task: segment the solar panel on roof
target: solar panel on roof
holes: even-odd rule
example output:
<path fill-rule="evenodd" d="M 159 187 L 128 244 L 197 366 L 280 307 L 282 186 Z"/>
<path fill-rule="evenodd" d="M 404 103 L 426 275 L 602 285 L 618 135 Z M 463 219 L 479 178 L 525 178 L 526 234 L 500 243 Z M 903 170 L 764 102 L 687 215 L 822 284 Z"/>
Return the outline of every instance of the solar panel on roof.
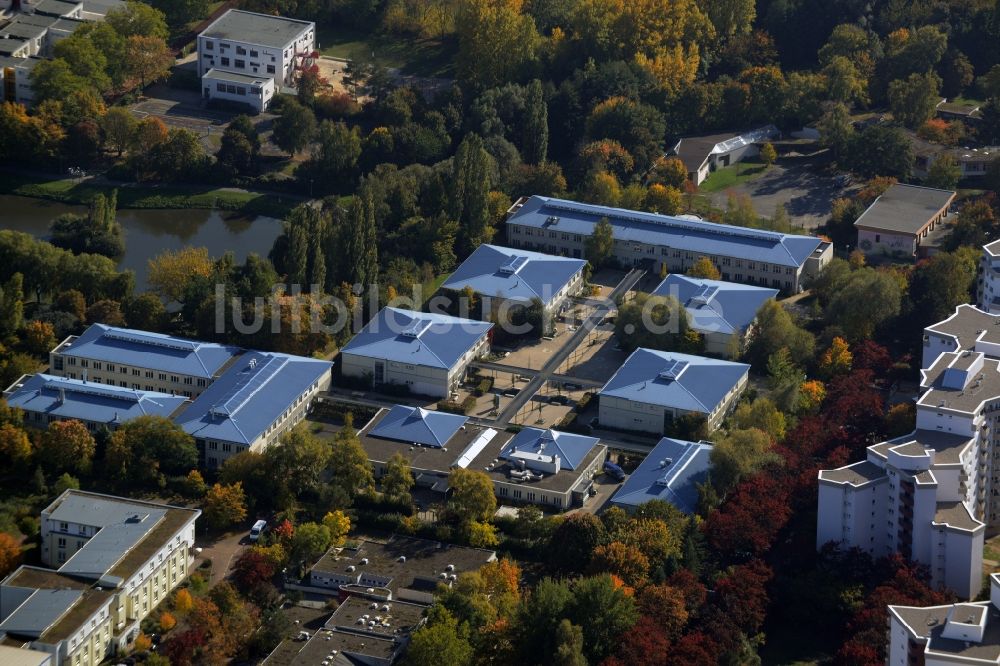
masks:
<path fill-rule="evenodd" d="M 289 361 L 288 357 L 273 356 L 261 365 L 257 363 L 257 359 L 252 359 L 243 377 L 234 386 L 232 391 L 224 398 L 222 403 L 212 407 L 209 413 L 221 417 L 230 417 L 234 415 L 262 389 L 274 375 L 278 373 Z"/>
<path fill-rule="evenodd" d="M 507 275 L 513 275 L 525 265 L 529 261 L 528 257 L 522 256 L 511 256 L 499 267 L 499 273 Z"/>
<path fill-rule="evenodd" d="M 702 285 L 690 299 L 690 304 L 695 305 L 706 305 L 712 301 L 719 290 L 719 287 L 714 285 Z"/>
<path fill-rule="evenodd" d="M 670 381 L 677 380 L 688 366 L 689 365 L 687 361 L 679 360 L 669 360 L 665 366 L 658 374 L 658 378 Z"/>
<path fill-rule="evenodd" d="M 182 351 L 195 351 L 199 345 L 195 342 L 163 337 L 145 334 L 135 331 L 112 330 L 104 332 L 103 337 L 113 340 L 116 340 L 138 344 L 162 347 Z"/>

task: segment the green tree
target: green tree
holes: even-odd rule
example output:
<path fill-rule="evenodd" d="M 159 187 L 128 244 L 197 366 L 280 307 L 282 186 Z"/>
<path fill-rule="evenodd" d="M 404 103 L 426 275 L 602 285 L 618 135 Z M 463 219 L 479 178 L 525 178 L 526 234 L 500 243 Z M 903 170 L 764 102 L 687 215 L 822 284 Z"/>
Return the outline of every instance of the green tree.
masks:
<path fill-rule="evenodd" d="M 542 164 L 546 160 L 548 144 L 548 108 L 541 82 L 535 78 L 528 87 L 525 105 L 525 114 L 521 154 L 528 164 Z"/>
<path fill-rule="evenodd" d="M 327 527 L 330 534 L 331 546 L 336 547 L 342 546 L 345 542 L 351 528 L 351 521 L 348 515 L 339 509 L 326 514 L 323 519 L 323 525 Z"/>
<path fill-rule="evenodd" d="M 361 285 L 366 289 L 377 283 L 379 274 L 377 228 L 373 204 L 370 197 L 355 197 L 348 209 L 348 218 L 350 222 L 350 235 L 348 239 L 347 252 L 350 279 L 352 283 Z"/>
<path fill-rule="evenodd" d="M 163 485 L 166 475 L 178 475 L 185 474 L 197 465 L 198 455 L 193 437 L 172 421 L 164 417 L 152 416 L 142 416 L 127 422 L 114 431 L 108 443 L 105 458 L 106 471 L 118 479 L 141 485 L 151 484 Z"/>
<path fill-rule="evenodd" d="M 853 271 L 830 301 L 826 309 L 826 321 L 838 325 L 844 332 L 848 340 L 855 343 L 873 336 L 878 329 L 889 322 L 901 312 L 902 295 L 899 282 L 888 273 L 867 267 Z"/>
<path fill-rule="evenodd" d="M 133 35 L 127 37 L 125 46 L 126 62 L 125 71 L 128 78 L 138 81 L 140 90 L 145 89 L 148 85 L 168 77 L 175 60 L 163 37 L 156 36 Z"/>
<path fill-rule="evenodd" d="M 770 466 L 781 464 L 782 458 L 773 451 L 771 438 L 763 431 L 756 428 L 732 430 L 717 441 L 713 447 L 710 456 L 712 467 L 711 481 L 720 494 L 725 494 L 741 480 Z"/>
<path fill-rule="evenodd" d="M 154 294 L 146 292 L 128 301 L 125 306 L 125 315 L 129 326 L 137 329 L 151 331 L 160 331 L 167 317 L 166 310 L 161 300 Z"/>
<path fill-rule="evenodd" d="M 0 458 L 9 469 L 20 469 L 29 463 L 33 452 L 31 442 L 23 429 L 10 423 L 3 423 L 0 427 Z"/>
<path fill-rule="evenodd" d="M 64 473 L 59 476 L 53 486 L 53 491 L 57 496 L 70 489 L 78 490 L 80 487 L 80 483 L 78 479 L 68 473 Z"/>
<path fill-rule="evenodd" d="M 467 666 L 473 662 L 473 647 L 459 627 L 458 623 L 450 613 L 438 605 L 431 609 L 431 618 L 426 625 L 414 632 L 403 661 L 405 666 L 424 666 L 430 664 L 445 664 L 457 666 Z"/>
<path fill-rule="evenodd" d="M 292 536 L 291 547 L 291 558 L 310 564 L 314 562 L 327 551 L 331 543 L 331 534 L 328 526 L 311 522 L 299 525 Z"/>
<path fill-rule="evenodd" d="M 933 161 L 928 171 L 928 175 L 925 181 L 925 186 L 949 190 L 955 190 L 961 176 L 961 169 L 950 153 L 945 152 L 937 156 Z"/>
<path fill-rule="evenodd" d="M 349 181 L 353 179 L 358 159 L 361 153 L 361 140 L 360 131 L 357 126 L 349 126 L 342 122 L 324 121 L 319 124 L 315 134 L 311 157 L 308 163 L 307 173 L 318 182 L 328 186 L 340 182 Z"/>
<path fill-rule="evenodd" d="M 777 407 L 772 400 L 765 397 L 761 397 L 749 402 L 742 402 L 734 412 L 732 418 L 732 426 L 737 429 L 743 429 L 756 428 L 765 432 L 775 441 L 780 441 L 784 439 L 787 425 L 785 416 Z"/>
<path fill-rule="evenodd" d="M 408 497 L 415 482 L 411 470 L 409 460 L 399 453 L 395 453 L 387 462 L 385 472 L 381 480 L 382 489 L 384 493 L 390 497 Z"/>
<path fill-rule="evenodd" d="M 815 340 L 811 334 L 797 325 L 782 305 L 773 300 L 768 300 L 758 310 L 755 327 L 751 335 L 746 354 L 747 360 L 759 370 L 764 368 L 769 357 L 780 348 L 786 347 L 791 351 L 792 357 L 806 363 L 814 356 Z"/>
<path fill-rule="evenodd" d="M 0 332 L 10 335 L 22 327 L 24 318 L 24 304 L 23 275 L 19 272 L 14 272 L 0 291 Z"/>
<path fill-rule="evenodd" d="M 175 30 L 184 28 L 188 24 L 204 17 L 206 7 L 201 0 L 151 0 L 151 5 L 162 12 L 168 25 Z"/>
<path fill-rule="evenodd" d="M 963 247 L 951 252 L 939 253 L 917 266 L 912 275 L 910 287 L 910 297 L 920 328 L 942 320 L 951 315 L 959 304 L 969 302 L 972 289 L 975 283 L 979 258 L 982 251 L 978 248 Z"/>
<path fill-rule="evenodd" d="M 478 522 L 486 522 L 491 519 L 496 509 L 496 498 L 494 494 L 493 485 L 488 475 L 480 471 L 461 468 L 454 468 L 449 475 L 449 487 L 451 494 L 448 504 L 448 509 L 461 523 Z"/>
<path fill-rule="evenodd" d="M 850 112 L 846 105 L 838 102 L 830 105 L 816 124 L 820 135 L 820 144 L 830 149 L 835 159 L 841 164 L 847 159 L 855 132 L 851 123 Z"/>
<path fill-rule="evenodd" d="M 105 22 L 123 37 L 137 36 L 156 37 L 167 39 L 169 33 L 163 12 L 137 0 L 129 0 L 124 6 L 115 8 L 108 12 L 105 18 Z"/>
<path fill-rule="evenodd" d="M 516 79 L 528 68 L 535 58 L 540 39 L 531 16 L 521 13 L 523 0 L 470 0 L 461 4 L 455 18 L 455 23 L 459 46 L 457 59 L 459 78 L 482 91 Z"/>
<path fill-rule="evenodd" d="M 911 129 L 915 129 L 934 116 L 936 106 L 940 99 L 939 92 L 941 80 L 933 71 L 922 74 L 915 73 L 910 75 L 904 80 L 896 80 L 891 82 L 888 89 L 889 105 L 895 119 Z"/>
<path fill-rule="evenodd" d="M 899 127 L 880 125 L 871 125 L 859 133 L 854 134 L 850 144 L 848 160 L 851 170 L 867 178 L 878 176 L 890 176 L 899 179 L 908 178 L 913 162 L 913 150 L 909 139 Z"/>
<path fill-rule="evenodd" d="M 603 217 L 596 223 L 592 234 L 584 240 L 584 256 L 596 270 L 604 267 L 613 256 L 614 243 L 613 228 L 608 219 Z"/>
<path fill-rule="evenodd" d="M 458 147 L 452 161 L 452 175 L 450 205 L 450 217 L 459 222 L 459 253 L 463 255 L 470 253 L 481 244 L 491 240 L 495 231 L 491 221 L 489 202 L 492 185 L 492 174 L 495 168 L 495 162 L 486 149 L 483 139 L 476 134 L 469 133 Z"/>
<path fill-rule="evenodd" d="M 772 143 L 768 142 L 761 147 L 760 152 L 760 157 L 767 167 L 769 167 L 777 160 L 777 153 Z"/>
<path fill-rule="evenodd" d="M 39 453 L 41 461 L 54 472 L 71 471 L 83 474 L 89 474 L 96 449 L 95 440 L 82 422 L 75 420 L 65 420 L 51 423 L 42 438 Z"/>
<path fill-rule="evenodd" d="M 282 436 L 277 444 L 265 449 L 264 454 L 267 468 L 273 474 L 275 490 L 272 499 L 276 506 L 283 509 L 293 509 L 295 498 L 304 495 L 313 495 L 319 492 L 331 452 L 327 444 L 309 431 L 303 423 Z"/>
<path fill-rule="evenodd" d="M 831 61 L 823 68 L 822 72 L 827 81 L 829 98 L 833 101 L 850 107 L 857 103 L 863 105 L 868 103 L 867 81 L 859 72 L 854 63 L 846 57 L 837 55 L 833 57 Z"/>
<path fill-rule="evenodd" d="M 599 663 L 613 652 L 620 636 L 629 630 L 639 618 L 639 612 L 632 596 L 608 574 L 576 580 L 573 586 L 573 599 L 567 610 L 568 619 L 581 628 L 584 638 L 584 650 L 589 662 Z"/>
<path fill-rule="evenodd" d="M 968 57 L 960 51 L 951 47 L 946 53 L 941 65 L 942 83 L 941 94 L 950 99 L 960 96 L 972 83 L 974 79 L 974 68 Z"/>
<path fill-rule="evenodd" d="M 281 113 L 273 122 L 272 140 L 282 150 L 292 156 L 306 148 L 309 144 L 316 131 L 316 119 L 312 110 L 293 100 L 286 100 L 281 109 Z"/>
<path fill-rule="evenodd" d="M 623 350 L 630 352 L 641 347 L 662 350 L 697 352 L 701 346 L 699 337 L 690 327 L 689 315 L 674 296 L 652 296 L 645 294 L 640 294 L 620 307 L 615 322 L 615 334 Z"/>
<path fill-rule="evenodd" d="M 756 15 L 756 2 L 752 0 L 706 0 L 700 4 L 715 29 L 716 35 L 720 38 L 724 39 L 740 33 L 748 33 L 752 29 Z"/>
<path fill-rule="evenodd" d="M 106 56 L 93 41 L 84 37 L 71 36 L 56 43 L 53 48 L 53 54 L 55 58 L 65 61 L 75 75 L 86 81 L 91 88 L 100 94 L 106 92 L 111 86 L 111 80 L 107 73 L 108 63 Z"/>
<path fill-rule="evenodd" d="M 578 626 L 574 625 L 567 619 L 563 619 L 558 626 L 555 639 L 557 646 L 553 662 L 557 666 L 587 666 L 588 662 L 583 653 L 584 640 L 582 629 Z"/>
<path fill-rule="evenodd" d="M 331 446 L 330 458 L 328 463 L 331 476 L 330 484 L 341 489 L 346 493 L 349 502 L 360 492 L 369 492 L 374 489 L 374 478 L 371 463 L 354 430 L 350 426 L 346 426 L 337 433 Z"/>

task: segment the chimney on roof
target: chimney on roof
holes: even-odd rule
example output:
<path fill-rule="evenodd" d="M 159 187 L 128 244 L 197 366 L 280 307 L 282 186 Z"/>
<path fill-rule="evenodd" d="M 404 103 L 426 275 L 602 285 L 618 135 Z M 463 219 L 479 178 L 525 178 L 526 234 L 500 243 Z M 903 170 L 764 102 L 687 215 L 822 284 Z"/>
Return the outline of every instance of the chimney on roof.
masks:
<path fill-rule="evenodd" d="M 64 404 L 65 400 L 65 389 L 63 388 L 59 388 L 58 403 L 60 405 Z"/>

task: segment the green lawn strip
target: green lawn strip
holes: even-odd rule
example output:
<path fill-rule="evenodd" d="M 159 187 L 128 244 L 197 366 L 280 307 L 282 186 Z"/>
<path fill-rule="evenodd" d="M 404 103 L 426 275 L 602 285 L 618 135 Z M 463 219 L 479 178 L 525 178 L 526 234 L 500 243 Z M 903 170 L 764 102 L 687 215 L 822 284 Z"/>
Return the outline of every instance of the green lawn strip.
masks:
<path fill-rule="evenodd" d="M 374 34 L 337 26 L 319 27 L 317 38 L 321 53 L 327 56 L 350 60 L 373 60 L 386 67 L 400 69 L 403 73 L 430 77 L 452 77 L 454 48 L 449 44 L 436 40 Z"/>
<path fill-rule="evenodd" d="M 125 185 L 118 188 L 118 206 L 124 209 L 216 209 L 277 217 L 282 217 L 302 199 L 292 195 L 278 195 L 185 185 L 173 184 L 152 186 L 140 185 Z M 116 188 L 109 186 L 77 183 L 68 179 L 48 180 L 39 180 L 19 175 L 5 175 L 0 181 L 0 193 L 52 200 L 70 204 L 87 204 L 98 193 L 105 193 Z"/>
<path fill-rule="evenodd" d="M 422 284 L 422 292 L 423 302 L 426 303 L 438 290 L 447 278 L 449 277 L 450 273 L 446 273 L 436 277 L 432 280 Z"/>
<path fill-rule="evenodd" d="M 720 191 L 754 179 L 762 175 L 766 170 L 766 166 L 761 163 L 747 161 L 732 166 L 719 169 L 711 173 L 708 177 L 699 187 L 699 191 L 708 193 Z"/>

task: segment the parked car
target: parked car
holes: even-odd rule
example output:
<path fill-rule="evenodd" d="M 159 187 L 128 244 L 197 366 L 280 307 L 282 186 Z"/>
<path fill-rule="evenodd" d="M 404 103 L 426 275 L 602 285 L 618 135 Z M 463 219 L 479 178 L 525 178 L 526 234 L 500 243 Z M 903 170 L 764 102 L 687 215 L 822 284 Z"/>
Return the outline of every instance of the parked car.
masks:
<path fill-rule="evenodd" d="M 257 520 L 254 524 L 251 529 L 249 535 L 249 540 L 252 542 L 257 542 L 265 529 L 267 525 L 266 521 L 262 520 Z"/>

